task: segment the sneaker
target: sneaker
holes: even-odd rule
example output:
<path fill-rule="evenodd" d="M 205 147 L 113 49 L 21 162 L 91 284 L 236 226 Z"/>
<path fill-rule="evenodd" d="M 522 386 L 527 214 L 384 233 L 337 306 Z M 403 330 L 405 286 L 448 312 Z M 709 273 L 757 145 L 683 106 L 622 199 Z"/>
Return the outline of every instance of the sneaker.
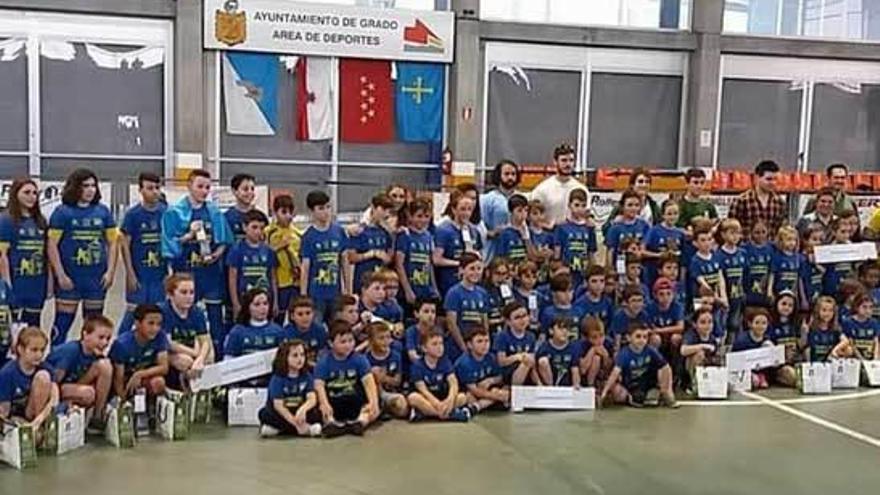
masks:
<path fill-rule="evenodd" d="M 476 404 L 470 404 L 466 406 L 466 407 L 470 414 L 471 418 L 472 419 L 477 416 L 477 415 L 480 411 L 480 410 Z"/>
<path fill-rule="evenodd" d="M 322 425 L 319 423 L 309 424 L 309 436 L 312 437 L 317 437 L 321 436 L 322 432 Z"/>
<path fill-rule="evenodd" d="M 409 417 L 409 421 L 412 422 L 417 422 L 423 420 L 425 416 L 414 408 L 411 408 Z"/>
<path fill-rule="evenodd" d="M 102 421 L 97 417 L 93 417 L 89 423 L 87 427 L 87 435 L 103 435 L 106 428 L 106 422 Z"/>
<path fill-rule="evenodd" d="M 269 425 L 265 424 L 260 426 L 259 434 L 263 438 L 269 438 L 278 436 L 281 432 L 279 430 Z"/>
<path fill-rule="evenodd" d="M 635 393 L 630 393 L 628 397 L 627 402 L 630 407 L 638 408 L 642 408 L 646 405 L 644 404 L 645 400 L 645 397 L 643 393 L 639 392 L 633 392 Z"/>
<path fill-rule="evenodd" d="M 674 409 L 678 409 L 680 406 L 677 401 L 674 393 L 670 392 L 662 394 L 660 400 L 663 406 L 669 408 Z"/>
<path fill-rule="evenodd" d="M 347 424 L 345 428 L 347 432 L 353 435 L 358 436 L 363 436 L 365 431 L 365 426 L 359 421 L 354 421 Z"/>
<path fill-rule="evenodd" d="M 464 407 L 460 407 L 453 410 L 449 417 L 449 421 L 465 422 L 469 422 L 471 418 L 471 412 L 469 408 Z"/>
<path fill-rule="evenodd" d="M 647 407 L 657 407 L 660 402 L 660 392 L 657 388 L 652 388 L 646 393 L 644 401 L 644 405 Z"/>
<path fill-rule="evenodd" d="M 333 438 L 341 436 L 346 434 L 347 430 L 345 426 L 335 422 L 331 422 L 322 428 L 322 434 L 324 438 Z"/>

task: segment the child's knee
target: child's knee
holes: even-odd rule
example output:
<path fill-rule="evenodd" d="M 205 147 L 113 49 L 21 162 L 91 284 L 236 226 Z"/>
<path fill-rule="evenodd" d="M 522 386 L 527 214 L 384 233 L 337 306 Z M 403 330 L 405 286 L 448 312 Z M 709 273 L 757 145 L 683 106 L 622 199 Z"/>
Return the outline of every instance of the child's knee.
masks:
<path fill-rule="evenodd" d="M 658 334 L 651 334 L 649 338 L 648 343 L 651 347 L 658 348 L 661 346 L 662 342 L 662 337 Z"/>
<path fill-rule="evenodd" d="M 459 407 L 463 406 L 468 403 L 468 397 L 467 395 L 463 393 L 459 393 L 456 397 L 455 402 L 455 407 Z"/>
<path fill-rule="evenodd" d="M 406 400 L 409 406 L 415 406 L 418 401 L 419 401 L 420 397 L 420 396 L 417 392 L 413 392 L 406 396 Z"/>
<path fill-rule="evenodd" d="M 672 334 L 670 337 L 670 344 L 673 350 L 677 350 L 681 345 L 683 339 L 681 334 Z"/>
<path fill-rule="evenodd" d="M 100 359 L 94 363 L 95 368 L 99 376 L 107 378 L 112 376 L 113 368 L 111 361 L 108 359 Z"/>
<path fill-rule="evenodd" d="M 166 383 L 164 377 L 158 376 L 160 377 L 154 377 L 149 380 L 149 389 L 152 395 L 160 395 L 165 393 L 166 389 Z"/>
<path fill-rule="evenodd" d="M 42 389 L 50 387 L 52 384 L 52 380 L 51 376 L 48 371 L 44 370 L 39 370 L 34 376 L 32 384 L 32 388 L 38 388 Z"/>

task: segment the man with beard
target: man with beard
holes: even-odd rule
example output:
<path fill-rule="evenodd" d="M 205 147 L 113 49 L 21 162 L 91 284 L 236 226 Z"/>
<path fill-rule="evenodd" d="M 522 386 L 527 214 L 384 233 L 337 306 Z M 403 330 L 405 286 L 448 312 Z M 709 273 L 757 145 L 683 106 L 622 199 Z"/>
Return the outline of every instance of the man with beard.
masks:
<path fill-rule="evenodd" d="M 494 167 L 491 177 L 494 188 L 488 192 L 483 194 L 480 200 L 481 216 L 486 227 L 488 241 L 485 256 L 487 261 L 491 259 L 496 251 L 500 234 L 509 223 L 510 212 L 508 210 L 508 201 L 511 195 L 515 192 L 515 188 L 519 185 L 521 173 L 517 164 L 509 160 L 502 160 Z"/>
<path fill-rule="evenodd" d="M 590 200 L 588 187 L 572 176 L 575 162 L 575 150 L 567 144 L 563 144 L 554 149 L 554 164 L 556 168 L 556 174 L 545 179 L 533 190 L 531 199 L 540 201 L 544 205 L 547 219 L 555 225 L 566 220 L 569 194 L 576 189 L 581 189 L 587 192 L 587 205 L 590 206 Z"/>

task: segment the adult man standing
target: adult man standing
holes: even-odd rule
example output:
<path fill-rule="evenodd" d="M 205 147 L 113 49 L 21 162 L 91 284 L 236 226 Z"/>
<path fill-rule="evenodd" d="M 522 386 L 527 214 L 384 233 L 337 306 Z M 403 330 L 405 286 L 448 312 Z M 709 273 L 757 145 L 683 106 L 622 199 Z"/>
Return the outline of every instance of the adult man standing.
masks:
<path fill-rule="evenodd" d="M 480 200 L 481 217 L 486 227 L 488 241 L 486 251 L 486 260 L 491 259 L 494 255 L 500 234 L 509 222 L 508 200 L 520 182 L 521 173 L 517 164 L 509 160 L 501 160 L 493 169 L 491 179 L 494 188 L 488 192 L 483 194 Z"/>
<path fill-rule="evenodd" d="M 581 189 L 587 193 L 587 204 L 590 205 L 589 191 L 585 185 L 572 176 L 575 162 L 575 150 L 567 144 L 563 144 L 554 149 L 554 163 L 556 170 L 556 174 L 545 179 L 532 191 L 531 199 L 538 200 L 544 205 L 547 219 L 555 224 L 564 222 L 566 218 L 569 194 L 574 190 Z"/>
<path fill-rule="evenodd" d="M 857 207 L 852 197 L 846 193 L 848 174 L 848 167 L 842 163 L 833 163 L 826 168 L 826 175 L 830 188 L 835 192 L 833 214 L 839 216 L 845 211 L 849 210 L 854 211 L 858 214 Z M 816 198 L 812 198 L 808 203 L 803 213 L 812 213 L 816 208 Z"/>
<path fill-rule="evenodd" d="M 754 187 L 744 192 L 734 200 L 728 217 L 738 219 L 742 226 L 744 238 L 748 238 L 752 228 L 759 221 L 765 223 L 772 238 L 786 219 L 788 214 L 786 202 L 776 191 L 776 182 L 780 167 L 775 161 L 765 160 L 756 165 L 754 173 L 756 178 Z"/>

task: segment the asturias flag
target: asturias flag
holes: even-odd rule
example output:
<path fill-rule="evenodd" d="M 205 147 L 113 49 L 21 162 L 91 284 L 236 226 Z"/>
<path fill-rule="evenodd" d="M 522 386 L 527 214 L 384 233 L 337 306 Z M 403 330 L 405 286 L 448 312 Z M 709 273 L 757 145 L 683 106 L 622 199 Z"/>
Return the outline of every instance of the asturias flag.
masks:
<path fill-rule="evenodd" d="M 394 94 L 391 76 L 391 63 L 386 61 L 351 59 L 342 59 L 340 63 L 340 83 L 341 119 L 340 136 L 342 141 L 349 142 L 377 143 L 394 141 Z"/>
<path fill-rule="evenodd" d="M 396 97 L 397 131 L 399 140 L 406 142 L 440 142 L 442 138 L 442 132 L 444 93 L 444 68 L 443 64 L 419 63 L 408 63 L 398 62 L 397 67 Z"/>
<path fill-rule="evenodd" d="M 227 133 L 249 135 L 274 135 L 278 126 L 278 98 L 279 60 L 276 55 L 240 52 L 236 53 L 228 52 L 223 55 L 223 84 Z"/>

